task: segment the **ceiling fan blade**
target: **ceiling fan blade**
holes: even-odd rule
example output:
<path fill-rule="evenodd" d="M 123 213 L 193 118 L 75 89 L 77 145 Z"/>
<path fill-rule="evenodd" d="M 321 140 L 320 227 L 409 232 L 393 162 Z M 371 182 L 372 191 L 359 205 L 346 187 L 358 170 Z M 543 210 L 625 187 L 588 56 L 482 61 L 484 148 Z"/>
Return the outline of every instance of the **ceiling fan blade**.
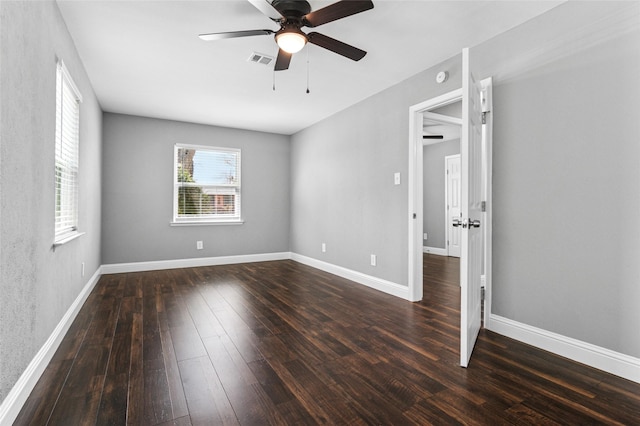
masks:
<path fill-rule="evenodd" d="M 304 18 L 305 27 L 316 27 L 336 20 L 372 9 L 374 6 L 371 0 L 342 0 L 308 14 Z"/>
<path fill-rule="evenodd" d="M 223 39 L 235 38 L 253 36 L 274 34 L 275 32 L 271 30 L 265 29 L 260 30 L 253 30 L 239 31 L 227 32 L 204 34 L 200 34 L 199 38 L 206 41 L 220 40 Z"/>
<path fill-rule="evenodd" d="M 292 54 L 284 51 L 280 48 L 279 50 L 276 61 L 275 67 L 275 71 L 279 71 L 286 70 L 290 67 L 289 66 L 292 56 Z"/>
<path fill-rule="evenodd" d="M 280 21 L 283 17 L 270 3 L 265 0 L 248 0 L 250 3 L 266 16 L 275 21 Z"/>
<path fill-rule="evenodd" d="M 308 42 L 319 46 L 353 60 L 358 61 L 364 57 L 367 52 L 322 34 L 314 32 L 307 34 Z"/>

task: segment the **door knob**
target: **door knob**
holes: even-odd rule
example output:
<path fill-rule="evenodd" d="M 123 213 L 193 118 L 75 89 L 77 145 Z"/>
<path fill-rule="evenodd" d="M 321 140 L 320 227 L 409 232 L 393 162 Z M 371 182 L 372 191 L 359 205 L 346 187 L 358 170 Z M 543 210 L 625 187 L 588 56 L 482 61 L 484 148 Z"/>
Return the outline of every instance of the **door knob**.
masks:
<path fill-rule="evenodd" d="M 473 220 L 469 218 L 470 219 L 463 219 L 462 222 L 457 221 L 457 219 L 453 219 L 453 226 L 461 226 L 466 229 L 467 227 L 469 228 L 473 227 L 475 228 L 479 228 L 480 226 L 480 221 L 478 220 Z"/>

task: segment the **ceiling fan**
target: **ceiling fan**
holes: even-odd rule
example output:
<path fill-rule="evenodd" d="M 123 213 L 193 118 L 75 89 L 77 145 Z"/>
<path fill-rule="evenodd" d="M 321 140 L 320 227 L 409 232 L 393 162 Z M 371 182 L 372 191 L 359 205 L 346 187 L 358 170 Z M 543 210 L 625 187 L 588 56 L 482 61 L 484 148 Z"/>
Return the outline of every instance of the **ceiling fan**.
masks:
<path fill-rule="evenodd" d="M 365 51 L 322 34 L 316 32 L 304 33 L 300 28 L 305 27 L 314 28 L 324 24 L 372 9 L 374 6 L 371 0 L 342 0 L 312 12 L 307 0 L 274 0 L 270 3 L 266 0 L 247 0 L 256 8 L 272 20 L 280 25 L 280 29 L 276 31 L 268 29 L 238 31 L 204 34 L 198 36 L 203 40 L 208 41 L 251 36 L 275 34 L 275 39 L 279 48 L 274 71 L 288 70 L 292 55 L 301 50 L 307 43 L 311 43 L 356 61 L 360 60 L 366 55 Z"/>

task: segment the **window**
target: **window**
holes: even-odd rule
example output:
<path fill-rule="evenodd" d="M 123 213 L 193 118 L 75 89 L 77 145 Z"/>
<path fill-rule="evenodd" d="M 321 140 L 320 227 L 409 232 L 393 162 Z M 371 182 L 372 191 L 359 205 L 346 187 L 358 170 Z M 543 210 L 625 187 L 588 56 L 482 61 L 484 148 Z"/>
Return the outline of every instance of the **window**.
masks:
<path fill-rule="evenodd" d="M 78 235 L 78 174 L 79 152 L 79 115 L 81 96 L 77 88 L 62 61 L 58 61 L 57 68 L 56 99 L 55 164 L 55 243 L 60 244 Z"/>
<path fill-rule="evenodd" d="M 190 223 L 198 222 L 211 223 L 241 223 L 240 206 L 240 150 L 235 149 L 182 145 L 176 145 L 174 156 L 174 205 L 173 220 L 175 224 L 183 222 Z"/>

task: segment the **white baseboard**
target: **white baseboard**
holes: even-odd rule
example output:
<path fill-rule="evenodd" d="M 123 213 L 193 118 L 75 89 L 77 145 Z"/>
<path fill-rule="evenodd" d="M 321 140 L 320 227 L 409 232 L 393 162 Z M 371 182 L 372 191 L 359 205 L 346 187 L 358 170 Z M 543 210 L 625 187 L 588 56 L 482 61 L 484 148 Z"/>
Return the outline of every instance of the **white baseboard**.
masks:
<path fill-rule="evenodd" d="M 137 272 L 169 269 L 233 264 L 291 259 L 298 262 L 342 277 L 392 295 L 409 300 L 408 287 L 325 262 L 290 252 L 275 253 L 199 258 L 160 261 L 138 262 L 102 265 L 102 274 L 108 274 Z"/>
<path fill-rule="evenodd" d="M 295 253 L 291 253 L 291 259 L 295 261 L 338 276 L 386 293 L 409 301 L 409 291 L 408 287 L 342 267 Z"/>
<path fill-rule="evenodd" d="M 245 263 L 291 259 L 291 252 L 282 252 L 280 253 L 273 253 L 212 257 L 169 260 L 163 261 L 138 262 L 114 264 L 102 265 L 102 273 L 107 274 L 136 272 L 195 267 Z"/>
<path fill-rule="evenodd" d="M 448 256 L 447 250 L 443 248 L 437 248 L 425 246 L 423 246 L 423 253 L 427 253 L 437 255 L 444 256 Z"/>
<path fill-rule="evenodd" d="M 492 331 L 570 359 L 635 382 L 640 383 L 640 359 L 623 354 L 591 344 L 521 323 L 491 313 L 487 328 Z"/>
<path fill-rule="evenodd" d="M 54 355 L 68 330 L 79 312 L 84 303 L 98 281 L 101 275 L 101 269 L 99 267 L 78 295 L 55 328 L 45 343 L 36 354 L 0 406 L 0 425 L 11 425 L 15 420 L 27 399 Z"/>

